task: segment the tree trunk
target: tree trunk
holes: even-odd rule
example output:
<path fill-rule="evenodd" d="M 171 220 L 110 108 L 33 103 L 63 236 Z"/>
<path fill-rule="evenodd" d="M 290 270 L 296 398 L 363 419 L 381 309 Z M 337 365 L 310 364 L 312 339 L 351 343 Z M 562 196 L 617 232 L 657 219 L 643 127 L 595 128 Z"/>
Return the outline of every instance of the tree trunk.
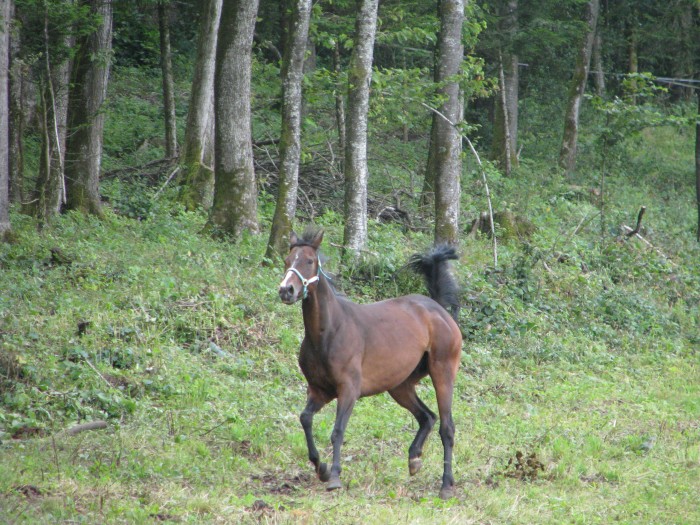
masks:
<path fill-rule="evenodd" d="M 503 167 L 517 165 L 518 106 L 519 94 L 519 82 L 518 57 L 515 51 L 515 44 L 514 40 L 518 29 L 518 0 L 507 0 L 502 7 L 500 22 L 500 31 L 506 41 L 499 60 L 503 78 L 499 83 L 500 94 L 495 97 L 494 128 L 491 158 L 498 162 Z M 510 167 L 506 171 L 510 174 Z"/>
<path fill-rule="evenodd" d="M 157 7 L 158 13 L 160 44 L 160 59 L 162 78 L 165 134 L 165 154 L 167 158 L 171 158 L 176 157 L 178 153 L 177 134 L 177 126 L 175 108 L 174 83 L 170 37 L 170 12 L 169 3 L 160 0 Z"/>
<path fill-rule="evenodd" d="M 184 174 L 180 195 L 180 199 L 187 209 L 192 210 L 202 207 L 207 211 L 213 203 L 214 179 L 213 162 L 206 158 L 208 152 L 212 152 L 214 120 L 214 79 L 216 56 L 217 35 L 223 0 L 208 0 L 204 2 L 197 44 L 197 55 L 187 118 L 182 158 Z"/>
<path fill-rule="evenodd" d="M 34 211 L 41 224 L 50 222 L 53 217 L 59 213 L 66 198 L 65 172 L 64 168 L 69 96 L 69 87 L 71 71 L 71 62 L 67 53 L 55 62 L 51 50 L 63 47 L 69 49 L 73 47 L 74 39 L 71 35 L 62 37 L 63 41 L 60 46 L 52 45 L 48 28 L 48 14 L 47 12 L 44 31 L 45 52 L 43 57 L 45 78 L 42 94 L 42 118 L 43 126 L 41 159 L 35 193 L 36 206 Z"/>
<path fill-rule="evenodd" d="M 295 0 L 290 19 L 287 42 L 282 65 L 283 100 L 280 145 L 280 162 L 278 195 L 266 253 L 267 259 L 272 259 L 286 253 L 288 246 L 288 242 L 296 212 L 299 164 L 301 151 L 301 131 L 302 85 L 311 9 L 311 0 Z"/>
<path fill-rule="evenodd" d="M 24 132 L 27 121 L 27 113 L 24 108 L 27 100 L 27 67 L 22 61 L 18 60 L 21 46 L 19 35 L 10 35 L 10 60 L 9 83 L 9 198 L 11 203 L 22 203 L 24 199 Z"/>
<path fill-rule="evenodd" d="M 437 122 L 436 115 L 432 115 L 432 119 L 428 145 L 428 155 L 424 177 L 423 186 L 420 199 L 420 206 L 428 209 L 434 205 L 435 199 L 436 160 L 437 148 L 433 145 L 437 142 L 436 135 L 437 130 L 436 125 Z"/>
<path fill-rule="evenodd" d="M 512 167 L 516 153 L 513 148 L 513 143 L 511 139 L 509 117 L 506 90 L 506 84 L 503 63 L 503 58 L 499 55 L 499 92 L 497 98 L 495 117 L 495 121 L 499 123 L 499 126 L 494 125 L 494 146 L 498 147 L 495 153 L 498 157 L 493 157 L 498 161 L 502 168 L 506 177 L 510 177 L 512 171 Z"/>
<path fill-rule="evenodd" d="M 430 144 L 435 151 L 435 243 L 458 243 L 460 192 L 461 160 L 461 136 L 458 129 L 449 123 L 458 124 L 462 119 L 459 83 L 451 79 L 459 74 L 463 57 L 462 28 L 464 17 L 464 0 L 439 0 L 438 9 L 440 21 L 440 32 L 438 36 L 435 71 L 435 80 L 441 86 L 437 91 L 447 99 L 439 110 L 450 122 L 437 115 L 433 116 L 435 129 L 435 141 Z"/>
<path fill-rule="evenodd" d="M 335 101 L 336 123 L 338 134 L 338 145 L 341 158 L 340 163 L 340 170 L 344 172 L 344 162 L 342 159 L 346 150 L 346 127 L 345 108 L 344 89 L 341 88 L 340 83 L 341 66 L 340 45 L 336 39 L 334 50 L 333 59 L 333 63 L 335 75 Z"/>
<path fill-rule="evenodd" d="M 602 59 L 602 49 L 603 45 L 602 34 L 602 28 L 598 25 L 595 35 L 592 51 L 592 63 L 593 77 L 596 94 L 602 97 L 605 93 L 605 77 Z"/>
<path fill-rule="evenodd" d="M 599 10 L 599 0 L 589 0 L 586 5 L 586 27 L 577 56 L 575 69 L 569 89 L 563 136 L 559 159 L 559 165 L 566 171 L 567 175 L 572 173 L 575 169 L 580 106 L 583 98 L 588 75 Z"/>
<path fill-rule="evenodd" d="M 698 216 L 697 241 L 700 242 L 700 91 L 696 91 L 698 100 L 698 105 L 696 127 L 695 159 L 696 190 L 696 197 Z"/>
<path fill-rule="evenodd" d="M 638 17 L 636 9 L 633 12 L 632 20 L 630 23 L 629 32 L 627 36 L 628 54 L 628 72 L 630 75 L 634 75 L 638 73 L 638 36 L 637 21 Z M 637 85 L 636 80 L 632 80 L 629 85 L 631 90 L 631 94 L 630 99 L 632 104 L 636 104 L 636 98 Z"/>
<path fill-rule="evenodd" d="M 215 81 L 215 191 L 213 204 L 210 214 L 210 226 L 238 239 L 244 231 L 258 232 L 257 212 L 257 192 L 253 160 L 250 100 L 251 96 L 251 81 L 252 47 L 258 0 L 230 0 L 225 2 L 222 9 L 217 46 Z"/>
<path fill-rule="evenodd" d="M 678 44 L 675 50 L 675 59 L 673 62 L 673 76 L 677 78 L 694 78 L 694 66 L 697 31 L 695 24 L 694 7 L 691 1 L 679 2 L 675 10 L 674 22 L 671 32 L 676 34 L 678 39 Z M 671 92 L 673 99 L 679 99 L 688 102 L 692 101 L 693 89 L 689 87 L 671 86 Z M 700 9 L 700 3 L 697 8 Z"/>
<path fill-rule="evenodd" d="M 4 241 L 10 231 L 9 210 L 9 170 L 10 166 L 9 149 L 9 80 L 10 36 L 10 27 L 13 15 L 13 3 L 9 0 L 1 0 L 0 5 L 0 241 Z"/>
<path fill-rule="evenodd" d="M 378 0 L 358 0 L 359 8 L 355 27 L 354 44 L 348 74 L 348 99 L 346 121 L 346 141 L 344 173 L 345 177 L 345 190 L 344 211 L 345 217 L 344 240 L 344 252 L 351 258 L 355 258 L 365 246 L 367 237 L 367 186 L 368 176 L 367 153 L 367 122 L 369 106 L 370 85 L 372 75 L 373 51 L 377 22 Z"/>
<path fill-rule="evenodd" d="M 111 0 L 85 0 L 83 4 L 90 7 L 91 13 L 99 17 L 100 22 L 95 31 L 82 38 L 77 48 L 72 74 L 73 80 L 69 98 L 68 134 L 66 142 L 65 167 L 67 198 L 66 207 L 101 216 L 101 205 L 99 193 L 99 181 L 101 164 L 104 121 L 102 106 L 105 99 L 109 74 L 112 33 L 112 7 Z"/>

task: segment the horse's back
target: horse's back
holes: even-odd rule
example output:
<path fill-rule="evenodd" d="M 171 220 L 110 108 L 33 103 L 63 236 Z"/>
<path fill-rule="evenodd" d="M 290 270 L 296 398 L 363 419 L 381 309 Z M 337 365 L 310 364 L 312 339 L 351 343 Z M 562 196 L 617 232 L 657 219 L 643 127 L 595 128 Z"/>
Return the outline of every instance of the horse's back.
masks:
<path fill-rule="evenodd" d="M 364 305 L 358 305 L 354 315 L 357 322 L 363 327 L 360 332 L 363 340 L 358 342 L 363 349 L 362 370 L 363 395 L 370 395 L 393 388 L 410 377 L 420 364 L 426 353 L 437 353 L 433 358 L 452 359 L 453 353 L 461 351 L 461 334 L 455 322 L 446 310 L 431 298 L 416 294 Z"/>

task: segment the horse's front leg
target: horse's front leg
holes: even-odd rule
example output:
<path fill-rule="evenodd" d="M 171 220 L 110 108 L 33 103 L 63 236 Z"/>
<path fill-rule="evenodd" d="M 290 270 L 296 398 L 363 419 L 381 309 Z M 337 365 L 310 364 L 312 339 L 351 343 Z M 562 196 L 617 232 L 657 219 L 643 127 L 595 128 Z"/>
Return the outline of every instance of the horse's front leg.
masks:
<path fill-rule="evenodd" d="M 314 442 L 312 428 L 313 417 L 321 408 L 327 404 L 325 397 L 320 395 L 310 386 L 307 392 L 307 404 L 300 416 L 300 421 L 306 437 L 309 459 L 314 466 L 316 473 L 320 480 L 325 482 L 329 480 L 329 473 L 326 463 L 320 462 L 320 456 Z"/>
<path fill-rule="evenodd" d="M 333 460 L 330 473 L 330 478 L 326 488 L 330 491 L 343 487 L 339 478 L 341 470 L 340 462 L 341 448 L 347 423 L 352 412 L 355 403 L 359 396 L 359 389 L 352 388 L 339 389 L 338 396 L 336 420 L 331 437 L 331 441 L 333 446 Z"/>

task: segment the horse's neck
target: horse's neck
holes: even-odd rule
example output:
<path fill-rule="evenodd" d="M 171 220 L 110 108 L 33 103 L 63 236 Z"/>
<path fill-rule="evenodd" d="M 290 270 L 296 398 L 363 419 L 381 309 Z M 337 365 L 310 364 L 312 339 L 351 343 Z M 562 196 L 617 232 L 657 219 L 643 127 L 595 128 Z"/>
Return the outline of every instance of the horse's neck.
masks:
<path fill-rule="evenodd" d="M 314 293 L 305 300 L 302 305 L 303 316 L 306 334 L 317 347 L 321 342 L 321 335 L 328 327 L 332 322 L 333 313 L 337 308 L 338 304 L 338 300 L 330 285 L 323 276 L 321 277 Z"/>

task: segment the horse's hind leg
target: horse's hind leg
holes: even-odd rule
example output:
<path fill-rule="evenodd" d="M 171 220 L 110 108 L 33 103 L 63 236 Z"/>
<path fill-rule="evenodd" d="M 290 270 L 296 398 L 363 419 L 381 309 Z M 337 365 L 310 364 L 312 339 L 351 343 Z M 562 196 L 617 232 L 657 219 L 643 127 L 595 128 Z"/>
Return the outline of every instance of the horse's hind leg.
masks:
<path fill-rule="evenodd" d="M 439 495 L 441 499 L 448 499 L 454 496 L 454 479 L 452 471 L 452 462 L 455 428 L 452 416 L 452 401 L 455 377 L 459 362 L 459 353 L 456 353 L 456 357 L 452 359 L 431 359 L 430 366 L 430 375 L 435 389 L 440 419 L 440 427 L 439 432 L 442 440 L 444 451 L 444 468 L 441 488 Z"/>
<path fill-rule="evenodd" d="M 424 443 L 432 428 L 436 420 L 436 416 L 422 401 L 417 395 L 415 388 L 415 383 L 411 377 L 408 380 L 388 392 L 396 402 L 413 414 L 419 425 L 419 428 L 413 441 L 409 448 L 409 472 L 411 476 L 415 475 L 420 469 L 422 465 L 421 457 Z"/>
<path fill-rule="evenodd" d="M 326 482 L 330 477 L 330 473 L 325 463 L 320 462 L 320 456 L 314 442 L 312 428 L 313 417 L 327 402 L 324 397 L 320 396 L 309 386 L 307 394 L 307 404 L 300 416 L 300 421 L 306 437 L 309 459 L 314 466 L 317 475 L 321 481 Z"/>

